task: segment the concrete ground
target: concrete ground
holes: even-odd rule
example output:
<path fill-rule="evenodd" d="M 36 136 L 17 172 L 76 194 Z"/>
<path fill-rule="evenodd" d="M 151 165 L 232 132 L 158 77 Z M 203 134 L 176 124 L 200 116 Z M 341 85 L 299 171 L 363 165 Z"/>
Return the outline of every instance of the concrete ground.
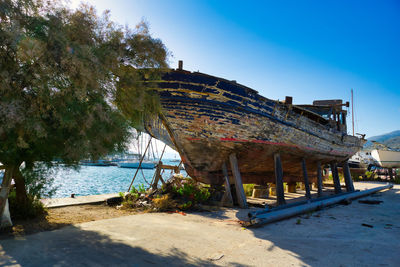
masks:
<path fill-rule="evenodd" d="M 256 228 L 245 229 L 238 224 L 238 219 L 245 218 L 248 210 L 229 209 L 191 214 L 148 213 L 78 224 L 50 232 L 43 232 L 15 239 L 0 240 L 0 265 L 31 266 L 145 266 L 149 265 L 190 266 L 211 266 L 215 265 L 232 266 L 400 266 L 400 186 L 396 185 L 393 189 L 367 197 L 369 199 L 382 200 L 383 204 L 375 205 L 362 204 L 356 201 L 346 206 L 341 205 Z M 356 188 L 369 188 L 382 185 L 378 183 L 355 183 Z"/>
<path fill-rule="evenodd" d="M 104 202 L 105 200 L 109 198 L 117 197 L 120 195 L 117 193 L 111 193 L 109 194 L 94 195 L 86 196 L 78 196 L 67 198 L 44 199 L 41 199 L 41 202 L 48 208 L 56 208 L 61 207 L 78 205 L 91 204 Z"/>

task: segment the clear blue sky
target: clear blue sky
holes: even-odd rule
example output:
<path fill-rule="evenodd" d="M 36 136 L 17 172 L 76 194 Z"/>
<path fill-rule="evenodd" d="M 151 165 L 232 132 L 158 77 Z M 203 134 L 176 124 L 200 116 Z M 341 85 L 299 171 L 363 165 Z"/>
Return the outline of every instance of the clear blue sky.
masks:
<path fill-rule="evenodd" d="M 149 22 L 151 33 L 162 40 L 171 52 L 170 66 L 176 68 L 178 60 L 183 60 L 185 69 L 201 72 L 233 80 L 257 90 L 261 95 L 273 99 L 284 99 L 285 95 L 293 96 L 295 104 L 311 103 L 315 99 L 339 99 L 350 101 L 350 89 L 354 87 L 355 101 L 356 131 L 372 136 L 400 129 L 400 1 L 268 1 L 144 0 L 127 1 L 121 0 L 93 0 L 87 1 L 96 7 L 99 13 L 109 8 L 114 21 L 134 27 L 143 17 Z M 76 7 L 80 1 L 72 0 L 72 7 Z M 352 118 L 349 113 L 348 122 Z M 351 132 L 351 122 L 348 128 Z"/>

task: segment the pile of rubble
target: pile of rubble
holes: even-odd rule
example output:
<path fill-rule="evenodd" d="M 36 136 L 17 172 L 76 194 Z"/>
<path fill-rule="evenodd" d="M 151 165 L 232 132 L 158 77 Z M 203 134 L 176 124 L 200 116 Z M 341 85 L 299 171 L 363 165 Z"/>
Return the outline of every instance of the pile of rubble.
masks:
<path fill-rule="evenodd" d="M 220 197 L 220 192 L 206 185 L 201 184 L 190 178 L 186 178 L 179 174 L 175 174 L 172 178 L 168 180 L 159 188 L 146 190 L 143 185 L 132 189 L 131 192 L 125 194 L 121 193 L 120 199 L 122 203 L 116 207 L 119 209 L 135 209 L 143 211 L 145 210 L 150 211 L 173 211 L 180 210 L 182 211 L 190 209 L 201 209 L 201 205 L 205 204 L 209 204 L 211 200 Z"/>

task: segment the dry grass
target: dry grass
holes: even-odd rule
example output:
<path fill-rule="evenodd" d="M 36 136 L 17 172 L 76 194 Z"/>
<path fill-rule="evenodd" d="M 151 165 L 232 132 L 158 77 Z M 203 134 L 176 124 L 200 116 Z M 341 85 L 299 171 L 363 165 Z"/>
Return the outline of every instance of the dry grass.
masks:
<path fill-rule="evenodd" d="M 17 220 L 13 221 L 14 225 L 12 228 L 6 229 L 0 231 L 0 239 L 16 236 L 19 236 L 44 231 L 54 230 L 69 225 L 92 221 L 125 216 L 137 213 L 135 210 L 119 210 L 114 207 L 111 207 L 104 204 L 98 205 L 88 205 L 72 206 L 48 209 L 47 214 L 33 219 L 21 220 Z"/>
<path fill-rule="evenodd" d="M 173 200 L 169 194 L 167 194 L 157 198 L 152 199 L 153 205 L 158 211 L 165 211 L 173 209 L 176 209 L 177 205 L 177 203 L 174 199 Z"/>

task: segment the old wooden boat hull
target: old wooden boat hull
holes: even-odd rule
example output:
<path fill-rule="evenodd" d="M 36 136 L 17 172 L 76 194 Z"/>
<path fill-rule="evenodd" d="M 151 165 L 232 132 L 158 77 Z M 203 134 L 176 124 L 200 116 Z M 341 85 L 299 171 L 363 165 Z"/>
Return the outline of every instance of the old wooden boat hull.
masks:
<path fill-rule="evenodd" d="M 311 183 L 316 180 L 316 168 L 318 160 L 323 164 L 333 161 L 344 161 L 361 149 L 364 140 L 335 131 L 327 121 L 316 113 L 297 106 L 268 99 L 261 96 L 255 91 L 237 83 L 205 74 L 177 70 L 166 73 L 163 78 L 154 89 L 159 93 L 162 107 L 162 113 L 159 121 L 146 121 L 146 129 L 153 136 L 176 148 L 180 154 L 188 174 L 196 180 L 209 184 L 223 184 L 223 179 L 221 167 L 228 159 L 230 154 L 236 153 L 243 182 L 248 183 L 264 184 L 275 181 L 273 156 L 275 152 L 281 154 L 285 182 L 302 181 L 301 159 L 305 158 Z"/>

